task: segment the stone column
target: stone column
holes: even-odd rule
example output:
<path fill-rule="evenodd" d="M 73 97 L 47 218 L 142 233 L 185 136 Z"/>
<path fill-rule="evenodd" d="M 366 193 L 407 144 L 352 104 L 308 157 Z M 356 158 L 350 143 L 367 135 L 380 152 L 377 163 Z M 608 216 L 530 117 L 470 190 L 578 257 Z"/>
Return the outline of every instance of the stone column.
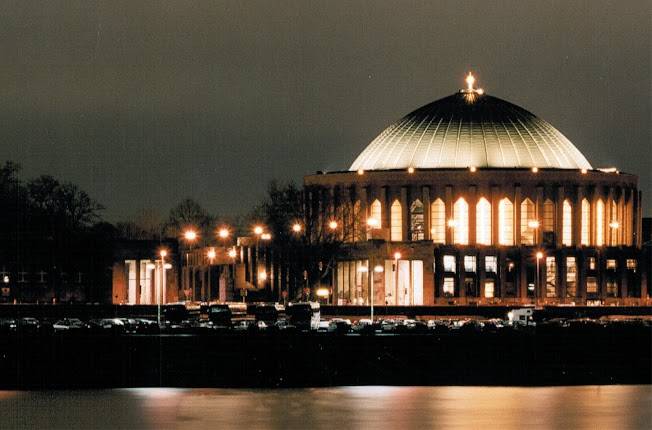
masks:
<path fill-rule="evenodd" d="M 444 202 L 445 200 L 446 218 L 446 225 L 445 229 L 446 233 L 446 244 L 453 244 L 453 238 L 452 229 L 448 227 L 448 220 L 453 219 L 453 206 L 452 185 L 446 185 L 445 190 L 445 197 Z"/>
<path fill-rule="evenodd" d="M 521 243 L 521 230 L 520 226 L 521 210 L 521 186 L 517 184 L 514 186 L 513 203 L 514 201 L 513 222 L 513 231 L 514 245 L 518 247 Z"/>
<path fill-rule="evenodd" d="M 573 205 L 572 226 L 572 242 L 574 246 L 581 246 L 582 220 L 582 201 L 584 193 L 583 187 L 577 186 L 576 188 L 575 197 Z"/>
<path fill-rule="evenodd" d="M 497 245 L 499 237 L 499 225 L 498 227 L 499 219 L 499 194 L 500 190 L 498 186 L 492 186 L 491 189 L 491 196 L 490 196 L 492 216 L 492 224 L 491 222 L 492 230 L 491 234 L 492 236 L 492 244 Z M 501 293 L 502 295 L 502 288 Z"/>
<path fill-rule="evenodd" d="M 388 201 L 388 186 L 384 186 L 380 188 L 380 194 L 379 198 L 381 205 L 381 216 L 382 220 L 381 222 L 382 228 L 390 228 L 390 205 Z"/>
<path fill-rule="evenodd" d="M 408 197 L 408 186 L 402 186 L 400 192 L 400 198 L 402 214 L 402 240 L 407 241 L 411 239 L 409 235 L 410 233 L 410 203 Z"/>
<path fill-rule="evenodd" d="M 424 237 L 427 241 L 431 239 L 431 211 L 430 190 L 429 186 L 422 186 L 422 199 L 424 207 Z"/>
<path fill-rule="evenodd" d="M 540 246 L 543 244 L 543 211 L 544 195 L 544 191 L 543 186 L 537 186 L 536 189 L 535 215 L 535 219 L 539 221 L 539 227 L 535 231 L 535 238 L 534 243 Z"/>
<path fill-rule="evenodd" d="M 469 246 L 476 246 L 476 223 L 477 195 L 477 187 L 474 185 L 470 185 L 468 189 L 469 218 L 468 220 L 469 226 L 468 225 L 469 239 Z"/>
<path fill-rule="evenodd" d="M 565 197 L 564 188 L 563 186 L 558 186 L 556 189 L 555 206 L 556 210 L 555 219 L 554 226 L 555 224 L 555 242 L 556 248 L 561 248 L 563 239 L 563 205 Z"/>

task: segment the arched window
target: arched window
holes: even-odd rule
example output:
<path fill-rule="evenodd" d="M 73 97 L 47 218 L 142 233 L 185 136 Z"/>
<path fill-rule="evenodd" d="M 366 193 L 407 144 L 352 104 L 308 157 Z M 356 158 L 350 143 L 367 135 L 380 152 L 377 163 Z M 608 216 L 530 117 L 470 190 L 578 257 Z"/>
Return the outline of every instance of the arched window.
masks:
<path fill-rule="evenodd" d="M 581 203 L 581 245 L 586 246 L 590 245 L 590 204 L 588 200 L 584 198 Z"/>
<path fill-rule="evenodd" d="M 390 215 L 390 237 L 391 241 L 403 241 L 402 232 L 402 208 L 400 203 L 397 199 L 391 204 Z"/>
<path fill-rule="evenodd" d="M 491 225 L 492 227 L 491 218 L 491 204 L 486 198 L 481 197 L 476 206 L 476 243 L 482 245 L 491 245 Z"/>
<path fill-rule="evenodd" d="M 605 205 L 602 199 L 598 199 L 596 203 L 596 225 L 595 246 L 603 246 L 604 244 L 605 217 Z"/>
<path fill-rule="evenodd" d="M 536 228 L 535 229 L 536 223 L 535 205 L 533 201 L 527 198 L 521 202 L 520 226 L 521 242 L 522 245 L 534 245 Z"/>
<path fill-rule="evenodd" d="M 445 243 L 445 233 L 446 223 L 445 204 L 442 199 L 438 198 L 431 205 L 431 237 L 433 242 L 443 244 Z"/>
<path fill-rule="evenodd" d="M 453 216 L 454 222 L 452 227 L 453 229 L 453 242 L 456 244 L 460 244 L 464 245 L 468 244 L 468 204 L 464 198 L 459 198 L 455 203 L 453 209 Z"/>
<path fill-rule="evenodd" d="M 544 214 L 543 219 L 543 232 L 554 232 L 554 219 L 555 205 L 550 199 L 546 199 L 543 206 L 543 210 Z"/>
<path fill-rule="evenodd" d="M 618 237 L 619 229 L 622 227 L 619 222 L 617 210 L 617 206 L 616 202 L 612 199 L 609 204 L 610 206 L 609 230 L 610 246 L 615 246 L 619 245 Z"/>
<path fill-rule="evenodd" d="M 514 240 L 513 227 L 514 223 L 513 206 L 512 202 L 507 198 L 502 198 L 499 203 L 499 245 L 514 245 Z"/>
<path fill-rule="evenodd" d="M 382 207 L 380 201 L 377 199 L 372 202 L 370 209 L 370 219 L 372 219 L 375 224 L 372 226 L 375 228 L 382 228 Z"/>
<path fill-rule="evenodd" d="M 572 246 L 572 205 L 568 199 L 563 201 L 562 215 L 563 213 L 562 226 L 562 245 L 567 246 Z"/>
<path fill-rule="evenodd" d="M 418 198 L 412 204 L 410 208 L 410 232 L 412 241 L 424 240 L 424 207 L 422 203 Z"/>

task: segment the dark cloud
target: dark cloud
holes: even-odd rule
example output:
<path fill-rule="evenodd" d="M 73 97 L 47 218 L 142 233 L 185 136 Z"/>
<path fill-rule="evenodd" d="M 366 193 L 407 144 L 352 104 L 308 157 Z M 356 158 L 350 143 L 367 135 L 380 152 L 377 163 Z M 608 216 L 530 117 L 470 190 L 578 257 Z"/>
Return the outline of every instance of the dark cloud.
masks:
<path fill-rule="evenodd" d="M 23 162 L 27 176 L 47 172 L 78 183 L 107 206 L 110 220 L 130 216 L 143 208 L 160 208 L 161 213 L 185 196 L 194 196 L 214 212 L 229 213 L 247 210 L 262 194 L 270 178 L 301 180 L 302 175 L 323 169 L 345 169 L 373 137 L 392 121 L 421 105 L 457 91 L 468 68 L 476 71 L 481 85 L 492 94 L 520 105 L 557 126 L 587 157 L 594 166 L 616 165 L 622 170 L 640 175 L 647 215 L 652 213 L 651 58 L 650 2 L 563 1 L 439 2 L 310 2 L 304 0 L 293 2 L 164 2 L 126 1 L 5 2 L 0 7 L 0 158 Z"/>

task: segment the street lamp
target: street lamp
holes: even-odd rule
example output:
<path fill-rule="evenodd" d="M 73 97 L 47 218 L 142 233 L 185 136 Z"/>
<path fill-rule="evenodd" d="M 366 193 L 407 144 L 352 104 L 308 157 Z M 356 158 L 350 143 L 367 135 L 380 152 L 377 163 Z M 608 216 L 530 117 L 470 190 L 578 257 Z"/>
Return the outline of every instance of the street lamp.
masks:
<path fill-rule="evenodd" d="M 398 251 L 394 253 L 394 260 L 395 282 L 394 290 L 395 296 L 395 305 L 398 305 L 398 294 L 399 288 L 398 286 L 399 282 L 398 263 L 402 256 L 400 252 L 399 253 Z"/>
<path fill-rule="evenodd" d="M 167 256 L 167 252 L 165 249 L 161 249 L 159 252 L 161 259 L 161 284 L 159 293 L 157 295 L 157 321 L 160 328 L 161 322 L 161 303 L 163 300 L 163 293 L 165 289 L 165 257 Z"/>
<path fill-rule="evenodd" d="M 230 232 L 228 228 L 224 227 L 218 230 L 218 237 L 223 240 L 227 239 L 230 235 Z"/>
<path fill-rule="evenodd" d="M 538 305 L 538 301 L 540 286 L 540 261 L 544 256 L 543 252 L 539 251 L 535 253 L 536 259 L 536 278 L 535 299 L 535 306 Z"/>
<path fill-rule="evenodd" d="M 291 228 L 293 232 L 298 234 L 299 233 L 302 231 L 302 225 L 299 223 L 297 222 L 293 224 Z"/>
<path fill-rule="evenodd" d="M 258 225 L 256 225 L 255 227 L 254 225 L 253 231 L 256 236 L 259 236 L 263 234 L 264 230 L 262 226 Z"/>
<path fill-rule="evenodd" d="M 197 232 L 192 229 L 188 229 L 183 232 L 183 237 L 187 244 L 188 248 L 186 252 L 186 272 L 188 276 L 188 286 L 190 289 L 191 283 L 190 281 L 191 279 L 189 260 L 189 253 L 192 248 L 193 243 L 197 240 L 198 236 Z M 192 288 L 192 297 L 194 301 L 195 295 L 194 288 Z"/>
<path fill-rule="evenodd" d="M 371 282 L 370 291 L 371 296 L 370 307 L 370 315 L 372 323 L 373 325 L 374 317 L 374 303 L 375 299 L 374 288 L 374 274 L 376 273 L 380 273 L 384 272 L 384 269 L 382 265 L 377 265 L 374 268 L 372 276 L 371 274 L 370 284 Z"/>
<path fill-rule="evenodd" d="M 211 274 L 213 262 L 216 256 L 216 252 L 214 248 L 210 248 L 207 254 L 208 260 L 209 258 L 208 276 L 207 301 L 210 301 L 211 297 L 211 288 L 212 290 L 211 281 Z"/>

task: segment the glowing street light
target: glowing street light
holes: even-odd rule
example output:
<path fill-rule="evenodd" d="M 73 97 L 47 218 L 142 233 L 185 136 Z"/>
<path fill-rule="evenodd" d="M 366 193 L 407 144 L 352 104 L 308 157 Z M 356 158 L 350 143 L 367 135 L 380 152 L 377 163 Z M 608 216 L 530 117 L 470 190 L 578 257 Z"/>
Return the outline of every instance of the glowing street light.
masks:
<path fill-rule="evenodd" d="M 364 169 L 361 168 L 357 170 L 357 174 L 360 175 L 364 175 Z"/>
<path fill-rule="evenodd" d="M 401 259 L 402 256 L 400 252 L 395 252 L 394 255 L 393 254 L 395 260 L 397 260 Z"/>
<path fill-rule="evenodd" d="M 535 296 L 535 300 L 536 304 L 538 304 L 538 300 L 540 285 L 540 261 L 544 256 L 543 252 L 539 251 L 537 251 L 535 255 L 536 257 L 536 283 Z"/>
<path fill-rule="evenodd" d="M 302 230 L 302 225 L 299 223 L 294 223 L 292 226 L 292 231 L 295 233 L 300 233 Z"/>
<path fill-rule="evenodd" d="M 228 256 L 233 259 L 235 259 L 237 255 L 237 252 L 235 248 L 230 248 L 228 252 Z"/>
<path fill-rule="evenodd" d="M 186 230 L 183 235 L 184 235 L 184 239 L 189 242 L 192 242 L 196 240 L 198 236 L 196 232 L 194 230 L 190 229 L 191 230 Z"/>
<path fill-rule="evenodd" d="M 218 237 L 221 239 L 226 239 L 230 236 L 230 232 L 228 228 L 223 227 L 218 230 Z"/>
<path fill-rule="evenodd" d="M 407 170 L 409 174 L 413 174 L 415 172 L 415 168 L 410 166 Z"/>
<path fill-rule="evenodd" d="M 263 234 L 264 230 L 262 226 L 258 225 L 256 225 L 255 227 L 254 225 L 253 231 L 255 235 L 260 236 Z"/>
<path fill-rule="evenodd" d="M 338 226 L 338 225 L 337 221 L 333 220 L 331 220 L 328 224 L 329 229 L 332 230 L 336 230 Z"/>
<path fill-rule="evenodd" d="M 539 169 L 537 168 L 539 167 L 532 167 L 531 169 L 532 173 L 537 173 Z"/>
<path fill-rule="evenodd" d="M 208 279 L 207 278 L 208 283 L 207 294 L 207 300 L 210 301 L 211 295 L 211 291 L 212 287 L 211 282 L 211 267 L 216 256 L 216 252 L 214 248 L 211 248 L 207 253 L 207 257 L 209 258 Z"/>
<path fill-rule="evenodd" d="M 470 172 L 476 172 L 477 170 L 478 169 L 474 166 L 472 166 L 469 168 Z"/>

